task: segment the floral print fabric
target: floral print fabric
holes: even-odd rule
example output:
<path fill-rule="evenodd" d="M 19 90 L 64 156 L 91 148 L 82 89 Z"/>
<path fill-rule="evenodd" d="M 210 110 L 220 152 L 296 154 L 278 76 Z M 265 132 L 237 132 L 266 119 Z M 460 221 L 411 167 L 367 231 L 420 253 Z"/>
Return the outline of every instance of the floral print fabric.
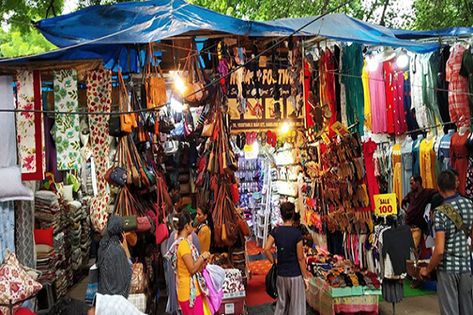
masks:
<path fill-rule="evenodd" d="M 104 176 L 109 166 L 109 157 L 110 139 L 108 133 L 108 121 L 109 117 L 104 115 L 89 115 L 89 123 L 91 134 L 91 145 L 95 164 L 95 168 L 97 180 L 97 195 L 92 199 L 91 210 L 91 220 L 95 229 L 101 231 L 106 225 L 108 216 L 107 211 L 110 198 L 107 181 Z M 95 112 L 110 112 L 111 108 L 111 96 L 112 92 L 111 71 L 102 69 L 91 71 L 87 74 L 87 97 L 88 111 L 92 113 Z"/>
<path fill-rule="evenodd" d="M 43 140 L 42 113 L 21 112 L 16 114 L 17 134 L 17 143 L 22 175 L 22 180 L 42 180 L 45 166 L 44 165 L 45 160 L 43 146 Z M 17 108 L 21 110 L 41 110 L 42 105 L 41 96 L 41 80 L 39 71 L 18 71 L 17 76 Z"/>
<path fill-rule="evenodd" d="M 54 127 L 57 153 L 57 170 L 63 170 L 78 169 L 81 163 L 80 146 L 80 123 L 78 115 L 57 114 Z M 73 70 L 54 71 L 54 94 L 55 110 L 62 112 L 78 112 L 78 97 L 77 72 Z"/>

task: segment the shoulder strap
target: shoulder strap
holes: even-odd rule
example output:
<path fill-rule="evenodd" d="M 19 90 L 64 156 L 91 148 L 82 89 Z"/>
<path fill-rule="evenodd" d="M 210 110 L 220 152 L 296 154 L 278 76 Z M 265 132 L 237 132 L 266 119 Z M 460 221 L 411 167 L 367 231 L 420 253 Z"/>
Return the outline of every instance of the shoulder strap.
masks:
<path fill-rule="evenodd" d="M 465 224 L 464 223 L 460 215 L 451 204 L 443 204 L 437 208 L 440 212 L 447 216 L 454 224 L 458 230 L 460 230 L 464 232 L 467 239 L 470 235 L 470 231 L 469 227 Z"/>

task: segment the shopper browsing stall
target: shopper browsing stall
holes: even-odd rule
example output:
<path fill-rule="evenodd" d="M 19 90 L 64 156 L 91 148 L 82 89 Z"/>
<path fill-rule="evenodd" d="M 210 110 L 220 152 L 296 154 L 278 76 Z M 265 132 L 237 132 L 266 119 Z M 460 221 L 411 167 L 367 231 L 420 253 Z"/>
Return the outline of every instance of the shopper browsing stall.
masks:
<path fill-rule="evenodd" d="M 204 252 L 199 256 L 197 249 L 188 241 L 188 237 L 193 232 L 191 215 L 185 210 L 175 215 L 173 222 L 178 234 L 178 239 L 172 245 L 165 257 L 169 260 L 177 278 L 177 297 L 181 310 L 184 315 L 191 314 L 204 314 L 203 305 L 203 298 L 202 294 L 206 294 L 207 288 L 203 277 L 201 271 L 205 265 L 210 256 L 210 252 Z"/>
<path fill-rule="evenodd" d="M 450 171 L 442 171 L 438 178 L 438 185 L 441 195 L 444 199 L 442 205 L 435 210 L 434 228 L 436 232 L 435 247 L 431 260 L 428 266 L 421 269 L 420 274 L 425 278 L 437 268 L 438 292 L 439 301 L 442 314 L 458 314 L 462 315 L 473 314 L 473 299 L 472 295 L 473 285 L 471 274 L 471 248 L 468 243 L 468 238 L 472 238 L 473 214 L 473 202 L 466 198 L 460 196 L 457 191 L 456 178 L 455 174 Z"/>
<path fill-rule="evenodd" d="M 264 250 L 265 254 L 272 264 L 277 263 L 277 276 L 278 299 L 275 310 L 275 314 L 280 315 L 286 314 L 289 315 L 301 315 L 306 313 L 306 304 L 304 278 L 303 277 L 306 271 L 306 265 L 303 252 L 303 238 L 299 229 L 293 226 L 293 221 L 295 210 L 294 204 L 290 202 L 281 203 L 280 210 L 284 224 L 272 230 L 269 237 Z M 274 259 L 271 249 L 274 243 L 276 244 L 277 252 L 277 260 Z"/>
<path fill-rule="evenodd" d="M 209 224 L 209 212 L 208 208 L 198 208 L 197 211 L 196 219 L 197 223 L 196 232 L 198 236 L 200 244 L 201 250 L 202 252 L 206 252 L 210 251 L 211 237 L 211 230 Z"/>
<path fill-rule="evenodd" d="M 104 236 L 100 242 L 100 248 L 99 246 L 97 265 L 99 272 L 98 292 L 102 294 L 115 295 L 121 295 L 126 298 L 128 297 L 131 280 L 132 272 L 130 261 L 127 257 L 124 249 L 120 243 L 123 231 L 123 219 L 118 216 L 111 216 L 108 220 L 106 231 Z"/>

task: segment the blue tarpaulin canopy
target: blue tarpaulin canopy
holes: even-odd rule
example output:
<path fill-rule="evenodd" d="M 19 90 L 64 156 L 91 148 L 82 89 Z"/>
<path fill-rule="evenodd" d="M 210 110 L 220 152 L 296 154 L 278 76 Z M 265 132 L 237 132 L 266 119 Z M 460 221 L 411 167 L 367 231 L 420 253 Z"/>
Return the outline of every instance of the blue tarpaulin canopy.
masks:
<path fill-rule="evenodd" d="M 96 44 L 116 44 L 145 43 L 154 42 L 174 36 L 222 33 L 244 36 L 283 36 L 291 34 L 291 30 L 283 26 L 272 26 L 262 23 L 242 20 L 221 14 L 186 2 L 182 0 L 153 0 L 142 2 L 131 2 L 108 5 L 92 6 L 73 13 L 40 21 L 36 26 L 43 35 L 51 42 L 60 47 L 68 46 L 94 40 Z"/>
<path fill-rule="evenodd" d="M 416 31 L 395 29 L 392 30 L 396 37 L 403 39 L 417 39 L 439 37 L 454 37 L 469 36 L 473 36 L 473 27 L 454 27 L 450 28 L 447 28 L 435 30 Z"/>
<path fill-rule="evenodd" d="M 395 47 L 402 47 L 414 52 L 420 53 L 424 53 L 436 50 L 440 46 L 436 43 L 420 43 L 397 38 L 391 29 L 381 26 L 365 22 L 348 16 L 344 14 L 329 14 L 321 18 L 304 28 L 304 32 L 308 33 L 312 36 L 318 36 L 326 38 L 349 42 L 355 42 L 364 44 Z M 285 26 L 295 30 L 299 29 L 316 18 L 314 17 L 305 17 L 303 18 L 298 18 L 280 19 L 266 23 L 273 26 Z"/>
<path fill-rule="evenodd" d="M 92 6 L 73 13 L 40 21 L 36 26 L 47 39 L 62 49 L 39 55 L 21 58 L 0 60 L 0 64 L 10 64 L 14 62 L 24 62 L 48 60 L 72 60 L 101 59 L 107 68 L 112 68 L 118 64 L 124 69 L 128 69 L 129 60 L 128 56 L 132 53 L 137 54 L 134 44 L 144 44 L 182 35 L 195 35 L 208 36 L 214 34 L 229 34 L 242 36 L 267 37 L 287 36 L 317 18 L 311 17 L 288 19 L 282 19 L 269 22 L 246 21 L 220 14 L 204 8 L 187 3 L 182 0 L 151 0 L 153 1 L 120 3 L 112 5 Z M 438 43 L 420 43 L 397 38 L 394 30 L 355 19 L 342 14 L 331 14 L 322 17 L 301 30 L 295 35 L 304 36 L 318 36 L 335 40 L 382 46 L 401 47 L 419 53 L 429 52 L 438 48 Z M 138 68 L 137 57 L 133 59 L 129 70 L 134 71 Z"/>

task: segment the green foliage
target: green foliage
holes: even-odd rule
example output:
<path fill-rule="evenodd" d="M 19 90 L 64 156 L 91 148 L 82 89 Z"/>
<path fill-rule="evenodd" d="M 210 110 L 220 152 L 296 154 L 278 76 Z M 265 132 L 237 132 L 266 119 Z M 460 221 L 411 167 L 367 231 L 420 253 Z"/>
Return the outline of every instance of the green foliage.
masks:
<path fill-rule="evenodd" d="M 37 31 L 32 29 L 27 31 L 23 31 L 19 28 L 15 27 L 11 27 L 8 32 L 3 31 L 0 27 L 0 57 L 14 57 L 18 56 L 36 54 L 44 52 L 51 50 L 56 47 L 49 42 Z"/>
<path fill-rule="evenodd" d="M 456 26 L 473 26 L 473 1 L 469 0 L 414 0 L 414 8 L 416 16 L 413 26 L 417 29 L 423 30 L 441 28 Z"/>

